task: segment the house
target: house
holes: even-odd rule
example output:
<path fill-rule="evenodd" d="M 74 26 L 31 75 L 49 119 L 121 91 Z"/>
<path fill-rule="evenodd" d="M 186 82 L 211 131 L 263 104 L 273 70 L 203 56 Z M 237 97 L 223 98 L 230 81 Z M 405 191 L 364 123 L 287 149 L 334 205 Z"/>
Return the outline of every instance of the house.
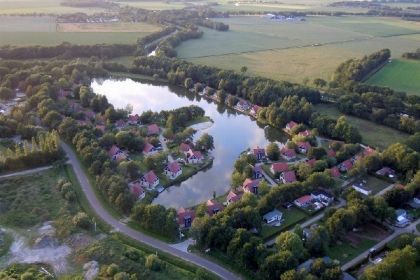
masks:
<path fill-rule="evenodd" d="M 202 162 L 204 158 L 201 152 L 199 151 L 194 151 L 190 150 L 188 153 L 187 158 L 188 163 L 195 164 L 197 164 L 202 163 Z"/>
<path fill-rule="evenodd" d="M 351 160 L 347 160 L 343 162 L 339 165 L 339 169 L 341 172 L 345 172 L 350 170 L 353 166 L 353 164 Z"/>
<path fill-rule="evenodd" d="M 235 202 L 240 200 L 242 196 L 242 194 L 238 194 L 236 193 L 231 190 L 228 194 L 226 198 L 226 204 L 228 205 Z"/>
<path fill-rule="evenodd" d="M 151 170 L 143 175 L 140 179 L 140 182 L 142 186 L 147 188 L 150 189 L 157 187 L 159 184 L 159 179 L 153 171 Z"/>
<path fill-rule="evenodd" d="M 238 110 L 245 111 L 250 110 L 251 106 L 249 102 L 243 99 L 240 99 L 238 103 L 237 102 L 236 107 Z"/>
<path fill-rule="evenodd" d="M 263 216 L 263 221 L 267 224 L 280 223 L 282 219 L 283 215 L 284 214 L 280 211 L 276 209 L 273 210 L 269 212 L 264 215 Z"/>
<path fill-rule="evenodd" d="M 280 174 L 280 179 L 283 183 L 284 184 L 291 183 L 296 181 L 296 178 L 295 171 L 286 171 Z"/>
<path fill-rule="evenodd" d="M 262 160 L 266 158 L 266 154 L 265 149 L 257 147 L 253 149 L 253 154 L 256 158 L 258 162 L 259 161 Z"/>
<path fill-rule="evenodd" d="M 172 161 L 166 166 L 165 170 L 165 174 L 166 174 L 168 178 L 173 180 L 182 174 L 182 169 L 180 165 L 177 161 Z"/>
<path fill-rule="evenodd" d="M 96 117 L 95 111 L 94 113 L 92 110 L 88 110 L 84 112 L 85 118 L 87 120 L 95 119 Z"/>
<path fill-rule="evenodd" d="M 294 201 L 294 204 L 299 207 L 303 208 L 306 207 L 312 203 L 313 199 L 310 195 L 307 195 L 300 197 Z"/>
<path fill-rule="evenodd" d="M 113 157 L 113 161 L 114 160 L 118 162 L 125 160 L 129 157 L 128 156 L 125 152 L 121 152 L 117 154 Z"/>
<path fill-rule="evenodd" d="M 409 219 L 408 218 L 407 212 L 403 209 L 397 209 L 395 213 L 396 213 L 396 220 L 394 225 L 397 227 L 405 227 L 409 225 L 410 223 Z"/>
<path fill-rule="evenodd" d="M 187 228 L 191 227 L 193 221 L 195 217 L 195 214 L 193 210 L 187 209 L 181 207 L 177 212 L 178 222 L 178 223 L 181 228 Z"/>
<path fill-rule="evenodd" d="M 143 152 L 145 156 L 149 156 L 154 154 L 158 151 L 154 146 L 147 142 L 146 142 L 143 149 Z"/>
<path fill-rule="evenodd" d="M 185 143 L 181 143 L 179 147 L 179 151 L 185 155 L 187 155 L 187 153 L 191 150 L 191 146 L 189 144 Z"/>
<path fill-rule="evenodd" d="M 307 137 L 312 135 L 312 132 L 308 130 L 305 130 L 298 133 L 299 136 Z"/>
<path fill-rule="evenodd" d="M 111 158 L 113 160 L 117 161 L 121 161 L 127 159 L 128 155 L 124 152 L 118 147 L 115 145 L 113 145 L 108 152 L 108 154 Z"/>
<path fill-rule="evenodd" d="M 363 194 L 366 195 L 370 195 L 372 192 L 372 190 L 366 187 L 364 182 L 357 182 L 352 185 L 352 188 L 358 192 Z"/>
<path fill-rule="evenodd" d="M 372 155 L 376 153 L 376 150 L 368 146 L 368 147 L 365 148 L 363 152 L 363 155 L 366 156 Z"/>
<path fill-rule="evenodd" d="M 253 105 L 251 108 L 250 113 L 252 116 L 257 117 L 257 116 L 259 112 L 259 111 L 263 108 L 257 105 Z"/>
<path fill-rule="evenodd" d="M 248 178 L 243 182 L 243 183 L 242 187 L 245 193 L 246 192 L 256 194 L 258 194 L 258 190 L 259 184 L 261 180 L 259 179 L 255 179 L 255 180 Z"/>
<path fill-rule="evenodd" d="M 311 147 L 310 143 L 305 141 L 306 142 L 298 142 L 297 145 L 299 153 L 306 154 Z"/>
<path fill-rule="evenodd" d="M 337 178 L 341 176 L 339 175 L 341 175 L 339 170 L 338 167 L 332 167 L 330 170 L 330 172 L 331 176 Z"/>
<path fill-rule="evenodd" d="M 296 157 L 296 153 L 295 150 L 286 148 L 285 147 L 281 149 L 281 153 L 282 157 L 286 159 L 286 160 L 290 160 Z"/>
<path fill-rule="evenodd" d="M 96 125 L 95 128 L 103 133 L 105 132 L 106 128 L 106 126 L 104 125 Z"/>
<path fill-rule="evenodd" d="M 280 162 L 278 163 L 273 163 L 270 168 L 270 171 L 275 175 L 289 170 L 289 167 L 287 163 L 284 163 Z"/>
<path fill-rule="evenodd" d="M 336 156 L 336 152 L 332 149 L 328 149 L 327 154 L 328 157 L 335 157 Z"/>
<path fill-rule="evenodd" d="M 140 119 L 139 115 L 137 114 L 133 115 L 129 115 L 128 118 L 128 124 L 131 125 L 135 125 L 139 123 Z"/>
<path fill-rule="evenodd" d="M 108 152 L 108 154 L 111 158 L 117 154 L 121 152 L 121 150 L 118 146 L 114 145 L 113 145 Z"/>
<path fill-rule="evenodd" d="M 207 213 L 211 216 L 218 213 L 218 212 L 223 211 L 223 205 L 215 200 L 208 200 L 206 203 L 207 209 Z"/>
<path fill-rule="evenodd" d="M 384 177 L 386 176 L 390 178 L 395 178 L 395 172 L 392 168 L 388 167 L 384 167 L 375 172 L 376 174 L 380 176 L 384 176 Z"/>
<path fill-rule="evenodd" d="M 419 194 L 413 198 L 409 203 L 410 206 L 415 209 L 419 209 L 420 207 L 420 194 Z"/>
<path fill-rule="evenodd" d="M 147 126 L 147 135 L 149 136 L 154 135 L 158 135 L 160 133 L 160 129 L 156 124 L 152 124 Z"/>
<path fill-rule="evenodd" d="M 315 200 L 322 203 L 325 206 L 327 206 L 331 204 L 334 200 L 334 196 L 331 194 L 327 192 L 320 190 L 319 190 L 311 193 L 311 197 Z"/>
<path fill-rule="evenodd" d="M 288 123 L 287 123 L 284 130 L 289 133 L 291 132 L 293 128 L 294 128 L 299 124 L 295 123 L 297 122 L 291 121 Z"/>
<path fill-rule="evenodd" d="M 125 121 L 120 119 L 121 120 L 117 120 L 115 123 L 115 127 L 119 130 L 123 129 L 126 125 L 126 122 Z"/>
<path fill-rule="evenodd" d="M 310 167 L 314 167 L 316 163 L 316 159 L 313 158 L 313 159 L 306 160 L 306 162 Z"/>
<path fill-rule="evenodd" d="M 257 165 L 253 167 L 252 170 L 253 176 L 252 174 L 253 179 L 259 179 L 263 177 L 262 168 L 262 167 Z"/>
<path fill-rule="evenodd" d="M 136 180 L 138 181 L 131 182 L 128 184 L 130 192 L 132 193 L 137 200 L 140 200 L 144 198 L 145 196 L 145 192 L 140 183 L 140 181 Z"/>

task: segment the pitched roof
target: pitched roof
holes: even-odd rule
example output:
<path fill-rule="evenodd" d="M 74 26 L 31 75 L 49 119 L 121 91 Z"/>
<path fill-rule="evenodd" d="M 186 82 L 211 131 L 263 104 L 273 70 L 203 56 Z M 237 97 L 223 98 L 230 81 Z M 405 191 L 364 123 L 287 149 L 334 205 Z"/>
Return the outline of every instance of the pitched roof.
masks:
<path fill-rule="evenodd" d="M 286 124 L 286 129 L 289 130 L 293 129 L 294 127 L 298 125 L 299 124 L 293 121 L 290 121 L 290 122 Z"/>
<path fill-rule="evenodd" d="M 303 142 L 298 142 L 297 145 L 300 149 L 304 149 L 309 150 L 307 149 L 311 148 L 311 144 L 310 143 L 306 141 L 301 141 Z"/>
<path fill-rule="evenodd" d="M 137 114 L 133 115 L 129 115 L 128 117 L 128 120 L 131 122 L 138 122 L 139 120 L 139 115 Z"/>
<path fill-rule="evenodd" d="M 106 128 L 105 125 L 96 125 L 96 129 L 100 130 L 100 131 L 104 132 Z"/>
<path fill-rule="evenodd" d="M 305 195 L 301 197 L 300 196 L 297 200 L 296 198 L 296 202 L 298 202 L 300 204 L 305 204 L 313 200 L 311 196 L 309 195 Z"/>
<path fill-rule="evenodd" d="M 150 171 L 144 174 L 143 177 L 145 179 L 147 183 L 151 184 L 155 182 L 158 178 L 154 172 L 155 171 L 151 170 Z"/>
<path fill-rule="evenodd" d="M 289 167 L 287 163 L 284 163 L 280 162 L 278 163 L 273 163 L 272 166 L 273 171 L 276 172 L 280 173 L 285 171 L 289 170 Z"/>
<path fill-rule="evenodd" d="M 336 152 L 332 149 L 329 149 L 327 152 L 328 157 L 335 157 L 336 156 Z"/>
<path fill-rule="evenodd" d="M 285 147 L 281 149 L 281 154 L 287 157 L 295 157 L 296 155 L 296 154 L 295 150 L 286 148 Z"/>
<path fill-rule="evenodd" d="M 130 191 L 135 197 L 139 197 L 145 192 L 143 188 L 141 186 L 139 182 L 135 182 L 135 183 L 130 185 Z"/>
<path fill-rule="evenodd" d="M 256 157 L 257 156 L 261 154 L 265 155 L 265 149 L 263 148 L 258 147 L 253 149 L 253 153 Z"/>
<path fill-rule="evenodd" d="M 389 167 L 384 167 L 376 171 L 377 176 L 378 175 L 385 176 L 389 174 L 393 175 L 395 172 L 394 170 Z"/>
<path fill-rule="evenodd" d="M 147 133 L 150 135 L 151 134 L 159 134 L 160 129 L 159 128 L 156 124 L 152 124 L 148 125 L 147 129 Z"/>
<path fill-rule="evenodd" d="M 367 156 L 371 155 L 376 153 L 376 150 L 370 147 L 366 147 L 363 152 L 364 155 Z"/>
<path fill-rule="evenodd" d="M 125 126 L 126 122 L 125 124 L 125 121 L 120 119 L 121 120 L 117 120 L 115 123 L 116 127 L 121 127 Z"/>
<path fill-rule="evenodd" d="M 307 164 L 312 167 L 315 165 L 316 161 L 316 159 L 310 159 L 306 161 Z"/>
<path fill-rule="evenodd" d="M 146 142 L 144 146 L 143 151 L 144 153 L 148 153 L 152 151 L 154 148 L 154 146 L 147 142 Z"/>
<path fill-rule="evenodd" d="M 235 202 L 241 199 L 242 195 L 238 194 L 237 194 L 231 190 L 230 191 L 227 196 L 226 199 L 226 200 L 231 202 Z"/>
<path fill-rule="evenodd" d="M 330 171 L 331 176 L 334 177 L 340 177 L 340 172 L 338 168 L 336 167 L 332 167 Z"/>
<path fill-rule="evenodd" d="M 120 149 L 115 145 L 113 145 L 108 152 L 109 157 L 110 156 L 113 156 L 120 152 Z"/>
<path fill-rule="evenodd" d="M 185 223 L 185 219 L 189 219 L 193 220 L 195 218 L 195 214 L 193 210 L 189 209 L 186 209 L 182 207 L 177 211 L 178 221 L 178 223 L 182 225 Z"/>
<path fill-rule="evenodd" d="M 213 215 L 215 210 L 220 211 L 222 211 L 224 207 L 223 206 L 223 205 L 215 200 L 209 200 L 206 202 L 207 210 L 209 215 Z"/>
<path fill-rule="evenodd" d="M 181 171 L 181 167 L 177 161 L 173 161 L 171 162 L 167 165 L 167 169 L 171 172 L 173 173 L 177 173 L 180 169 Z"/>
<path fill-rule="evenodd" d="M 282 177 L 283 175 L 283 179 L 285 183 L 291 183 L 296 181 L 295 171 L 285 171 L 284 173 L 283 171 Z"/>
<path fill-rule="evenodd" d="M 188 152 L 191 148 L 189 144 L 185 143 L 181 143 L 179 147 L 179 149 L 183 152 Z"/>
<path fill-rule="evenodd" d="M 341 168 L 347 169 L 345 170 L 350 170 L 353 166 L 352 162 L 350 161 L 352 160 L 347 160 L 343 162 L 339 165 L 343 167 Z"/>
<path fill-rule="evenodd" d="M 303 137 L 311 136 L 312 133 L 310 132 L 312 131 L 306 130 L 303 131 L 298 133 L 299 136 L 305 136 Z"/>
<path fill-rule="evenodd" d="M 191 158 L 193 156 L 198 159 L 202 159 L 203 157 L 202 153 L 199 151 L 193 151 L 189 154 L 189 158 Z"/>
<path fill-rule="evenodd" d="M 242 188 L 246 190 L 251 191 L 254 189 L 252 188 L 258 187 L 259 184 L 261 180 L 259 179 L 255 179 L 255 180 L 248 178 L 243 182 Z"/>

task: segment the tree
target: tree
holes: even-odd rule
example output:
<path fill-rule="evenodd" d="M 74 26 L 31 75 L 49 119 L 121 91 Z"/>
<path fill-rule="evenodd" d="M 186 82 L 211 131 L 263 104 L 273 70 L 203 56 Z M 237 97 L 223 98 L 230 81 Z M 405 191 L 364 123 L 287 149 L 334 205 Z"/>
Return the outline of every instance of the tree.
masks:
<path fill-rule="evenodd" d="M 214 148 L 214 141 L 212 136 L 207 133 L 204 133 L 197 141 L 195 145 L 197 149 L 201 150 L 202 151 L 206 151 L 213 150 Z"/>
<path fill-rule="evenodd" d="M 266 150 L 267 156 L 269 159 L 274 161 L 279 159 L 280 157 L 280 153 L 279 146 L 275 143 L 270 143 L 269 145 L 268 143 Z"/>
<path fill-rule="evenodd" d="M 0 99 L 7 100 L 12 98 L 16 95 L 15 94 L 10 88 L 4 87 L 0 87 Z"/>
<path fill-rule="evenodd" d="M 132 180 L 138 178 L 139 174 L 139 166 L 133 161 L 121 161 L 118 166 L 118 170 L 123 174 L 128 177 Z"/>
<path fill-rule="evenodd" d="M 77 123 L 73 118 L 67 117 L 60 123 L 60 124 L 58 127 L 58 131 L 61 136 L 64 137 L 65 140 L 70 141 L 72 140 L 74 136 L 77 132 L 78 128 L 77 127 Z"/>
<path fill-rule="evenodd" d="M 275 280 L 279 279 L 282 273 L 291 269 L 297 266 L 298 262 L 294 255 L 290 251 L 286 250 L 287 251 L 282 251 L 276 254 L 268 256 L 262 264 L 260 269 L 260 273 L 261 279 L 266 279 L 270 280 L 271 279 Z"/>
<path fill-rule="evenodd" d="M 73 218 L 72 220 L 74 225 L 81 228 L 86 229 L 90 228 L 91 224 L 90 218 L 89 217 L 86 213 L 82 212 L 78 212 Z"/>
<path fill-rule="evenodd" d="M 192 79 L 188 77 L 188 78 L 185 79 L 184 83 L 184 87 L 188 89 L 191 89 L 193 87 L 194 83 Z"/>
<path fill-rule="evenodd" d="M 243 66 L 240 68 L 240 72 L 243 74 L 245 74 L 247 72 L 248 68 L 247 66 Z"/>
<path fill-rule="evenodd" d="M 145 267 L 153 271 L 157 271 L 161 270 L 163 262 L 157 257 L 159 256 L 152 254 L 146 257 L 145 263 Z"/>
<path fill-rule="evenodd" d="M 54 111 L 50 111 L 44 116 L 43 121 L 48 127 L 53 128 L 57 128 L 60 123 L 62 119 L 62 117 L 58 112 Z"/>
<path fill-rule="evenodd" d="M 327 85 L 327 82 L 324 80 L 320 78 L 316 78 L 315 80 L 314 78 L 314 82 L 315 86 L 323 88 L 324 87 Z"/>
<path fill-rule="evenodd" d="M 307 158 L 314 158 L 318 160 L 322 158 L 327 154 L 324 148 L 322 147 L 311 147 L 308 152 L 307 156 L 309 157 Z"/>
<path fill-rule="evenodd" d="M 304 256 L 305 252 L 302 241 L 298 235 L 292 232 L 288 231 L 284 232 L 282 232 L 276 239 L 276 244 L 277 248 L 281 251 L 290 251 L 293 255 L 295 258 L 300 259 Z"/>

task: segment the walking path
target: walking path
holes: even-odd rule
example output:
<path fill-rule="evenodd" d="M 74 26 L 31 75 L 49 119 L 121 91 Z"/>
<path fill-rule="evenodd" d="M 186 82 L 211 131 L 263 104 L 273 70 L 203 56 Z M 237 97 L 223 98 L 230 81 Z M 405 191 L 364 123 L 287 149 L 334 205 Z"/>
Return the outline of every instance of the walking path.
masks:
<path fill-rule="evenodd" d="M 1 175 L 0 178 L 0 179 L 5 178 L 12 177 L 16 176 L 27 175 L 40 172 L 43 171 L 53 168 L 53 166 L 51 165 L 49 166 L 41 167 L 27 170 L 10 173 L 5 175 Z"/>
<path fill-rule="evenodd" d="M 185 252 L 157 239 L 151 237 L 133 229 L 122 223 L 117 219 L 110 215 L 106 209 L 101 204 L 95 194 L 92 187 L 75 154 L 71 148 L 66 144 L 62 142 L 61 145 L 68 158 L 80 183 L 82 189 L 91 207 L 101 219 L 107 223 L 117 231 L 145 244 L 184 260 L 203 268 L 217 275 L 223 279 L 239 280 L 241 278 L 221 266 L 195 254 Z"/>

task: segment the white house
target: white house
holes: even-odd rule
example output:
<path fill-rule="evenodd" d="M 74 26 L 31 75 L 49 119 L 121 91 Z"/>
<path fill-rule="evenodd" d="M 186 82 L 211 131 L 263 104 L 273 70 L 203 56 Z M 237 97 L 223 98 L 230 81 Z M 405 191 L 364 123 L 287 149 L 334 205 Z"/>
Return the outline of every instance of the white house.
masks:
<path fill-rule="evenodd" d="M 352 186 L 352 188 L 358 192 L 363 194 L 366 195 L 370 195 L 372 192 L 372 190 L 366 187 L 365 184 L 366 183 L 360 182 L 358 183 L 354 183 Z"/>
<path fill-rule="evenodd" d="M 269 212 L 264 215 L 263 216 L 263 221 L 268 224 L 277 223 L 281 222 L 283 214 L 282 212 L 276 209 L 272 210 L 274 211 Z"/>
<path fill-rule="evenodd" d="M 190 150 L 187 155 L 187 159 L 188 163 L 195 164 L 197 164 L 202 163 L 203 159 L 203 157 L 202 153 L 198 151 L 194 151 Z"/>
<path fill-rule="evenodd" d="M 325 206 L 331 205 L 329 204 L 332 203 L 334 199 L 333 195 L 331 195 L 331 194 L 321 190 L 317 191 L 315 191 L 311 193 L 311 197 L 315 200 L 319 201 L 320 202 Z"/>
<path fill-rule="evenodd" d="M 182 174 L 182 169 L 178 162 L 176 161 L 172 161 L 166 166 L 165 170 L 165 174 L 166 174 L 168 178 L 173 180 Z"/>
<path fill-rule="evenodd" d="M 140 184 L 144 187 L 149 188 L 147 189 L 152 189 L 158 186 L 159 184 L 159 179 L 153 171 L 151 170 L 143 175 L 140 179 Z"/>

